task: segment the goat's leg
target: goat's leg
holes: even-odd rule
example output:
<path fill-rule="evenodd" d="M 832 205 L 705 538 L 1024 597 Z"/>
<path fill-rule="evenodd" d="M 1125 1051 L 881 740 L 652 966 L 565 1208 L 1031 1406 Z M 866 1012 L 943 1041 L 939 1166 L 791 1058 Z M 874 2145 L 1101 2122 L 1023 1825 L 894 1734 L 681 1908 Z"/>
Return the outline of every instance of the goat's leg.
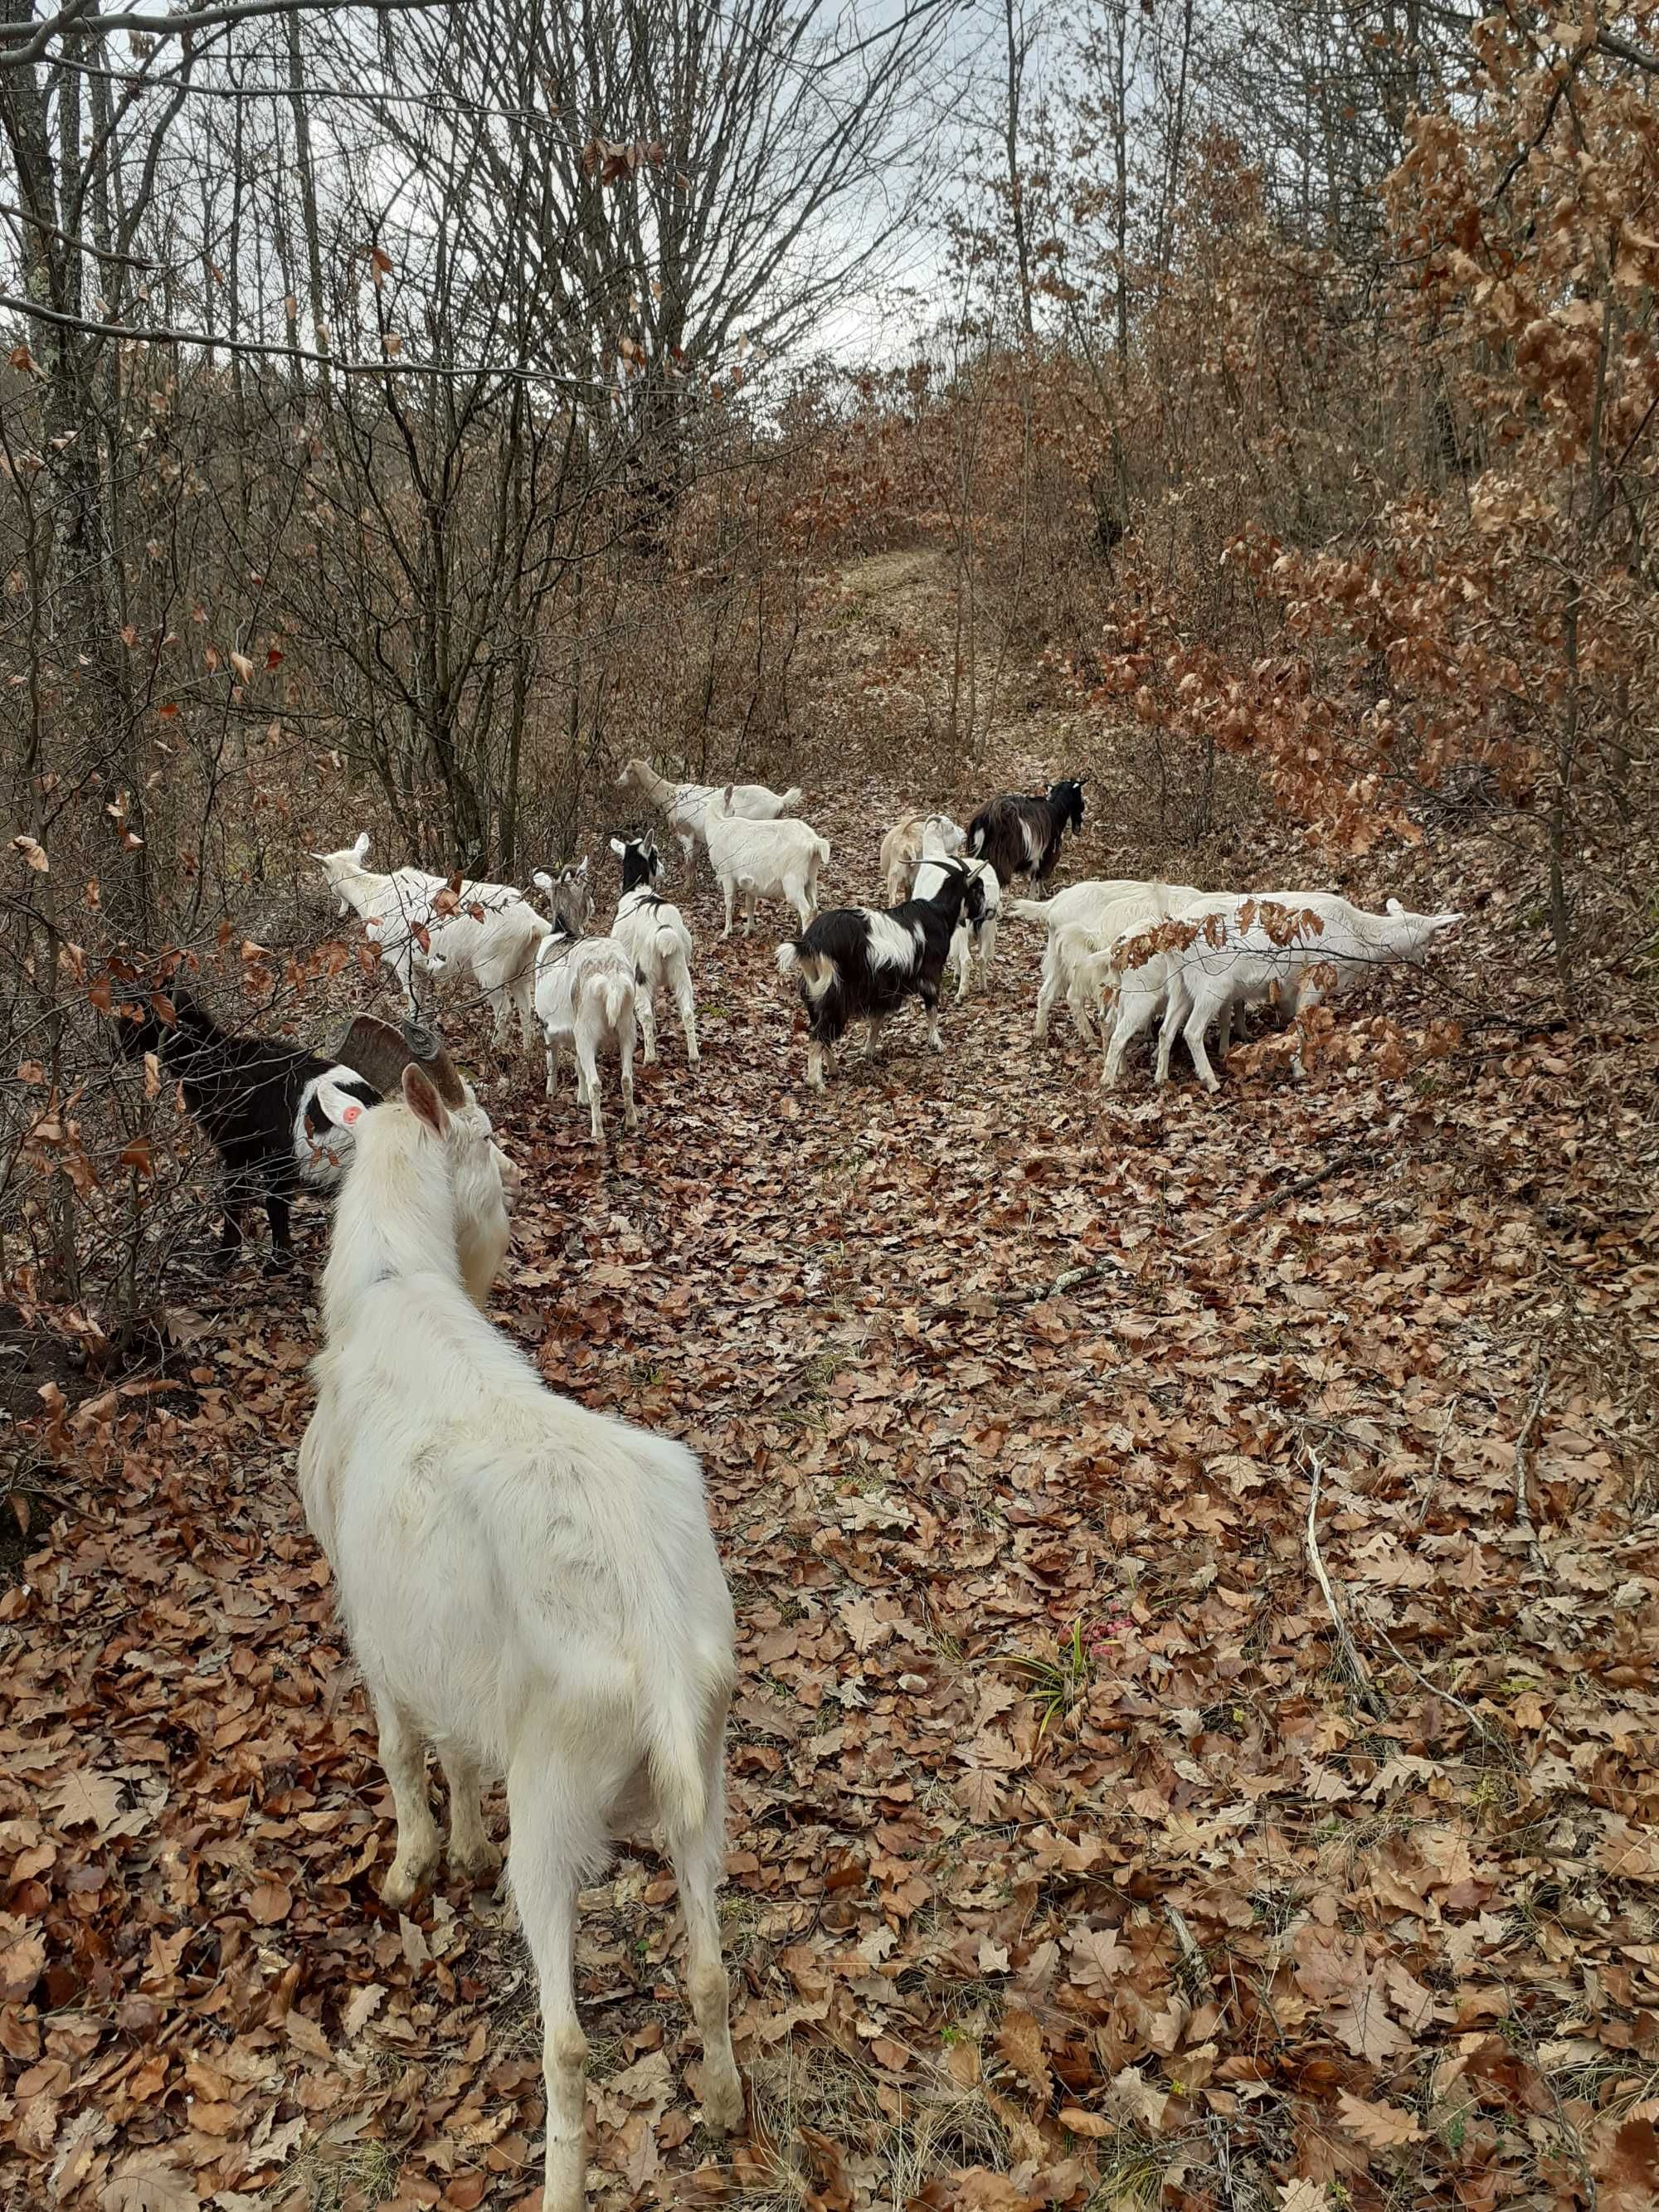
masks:
<path fill-rule="evenodd" d="M 631 1022 L 623 1031 L 619 1040 L 619 1051 L 624 1129 L 631 1134 L 638 1128 L 638 1117 L 635 1106 L 633 1078 L 633 1062 L 635 1046 L 634 1027 Z"/>
<path fill-rule="evenodd" d="M 589 1106 L 592 1139 L 595 1145 L 604 1148 L 605 1136 L 599 1075 L 593 1043 L 578 1031 L 575 1046 L 579 1102 Z"/>
<path fill-rule="evenodd" d="M 1103 1088 L 1109 1090 L 1116 1086 L 1127 1048 L 1148 1022 L 1152 1010 L 1149 994 L 1138 993 L 1132 1006 L 1126 1006 L 1121 998 L 1118 1018 L 1112 1032 L 1103 1066 Z"/>
<path fill-rule="evenodd" d="M 380 1759 L 393 1796 L 398 1840 L 392 1865 L 380 1887 L 382 1901 L 397 1910 L 407 1906 L 436 1866 L 441 1843 L 427 1796 L 424 1743 L 407 1715 L 371 1684 L 370 1692 L 377 1718 Z"/>
<path fill-rule="evenodd" d="M 654 987 L 641 987 L 635 996 L 639 1024 L 643 1042 L 643 1060 L 646 1065 L 653 1065 L 657 1060 L 657 1024 L 654 1004 Z"/>
<path fill-rule="evenodd" d="M 439 1746 L 439 1756 L 449 1788 L 450 1812 L 447 1857 L 451 1874 L 475 1881 L 498 1873 L 501 1863 L 499 1850 L 490 1839 L 483 1825 L 480 1776 L 477 1763 L 463 1747 L 451 1741 Z"/>
<path fill-rule="evenodd" d="M 545 1056 L 546 1072 L 545 1095 L 550 1098 L 556 1097 L 558 1068 L 558 1055 L 550 1036 L 547 1042 Z"/>
<path fill-rule="evenodd" d="M 1061 964 L 1052 935 L 1044 951 L 1033 1036 L 1035 1043 L 1042 1044 L 1047 1042 L 1053 1007 L 1060 994 L 1062 982 Z"/>
<path fill-rule="evenodd" d="M 999 927 L 999 916 L 994 913 L 986 918 L 981 929 L 979 945 L 981 983 L 981 988 L 989 992 L 991 967 L 996 946 Z"/>
<path fill-rule="evenodd" d="M 492 1047 L 499 1051 L 505 1040 L 511 1021 L 512 1009 L 509 994 L 505 985 L 496 985 L 488 989 L 486 995 L 493 1014 Z"/>
<path fill-rule="evenodd" d="M 584 1869 L 603 1856 L 603 1838 L 573 1832 L 574 1810 L 568 1800 L 570 1775 L 526 1757 L 510 1766 L 507 1784 L 513 1838 L 509 1864 L 521 1923 L 538 1971 L 544 2033 L 544 2063 L 546 2103 L 546 2147 L 543 2203 L 545 2212 L 583 2212 L 586 2164 L 585 2072 L 588 2048 L 574 2002 L 573 1959 L 577 1891 Z"/>
<path fill-rule="evenodd" d="M 757 888 L 751 884 L 746 888 L 744 896 L 744 933 L 745 936 L 752 933 L 756 915 L 758 895 Z"/>
<path fill-rule="evenodd" d="M 532 963 L 522 970 L 514 987 L 513 995 L 520 1024 L 522 1048 L 528 1055 L 535 1050 L 534 970 Z"/>
<path fill-rule="evenodd" d="M 723 876 L 721 880 L 725 910 L 725 925 L 721 933 L 723 939 L 729 939 L 732 934 L 733 917 L 734 896 L 736 890 L 735 879 L 730 876 Z"/>
<path fill-rule="evenodd" d="M 1182 990 L 1172 986 L 1169 994 L 1158 1036 L 1155 1074 L 1156 1084 L 1162 1085 L 1169 1082 L 1173 1047 L 1190 1007 L 1190 1002 Z"/>
<path fill-rule="evenodd" d="M 705 2121 L 711 2130 L 722 2135 L 741 2126 L 744 2115 L 744 2092 L 731 2042 L 728 1979 L 722 1959 L 716 1893 L 723 1856 L 724 1798 L 718 1731 L 708 1778 L 709 1814 L 702 1828 L 690 1836 L 669 1835 L 670 1853 L 678 1884 L 687 1939 L 687 1992 L 703 2048 L 702 2101 Z"/>
<path fill-rule="evenodd" d="M 807 1058 L 807 1080 L 809 1087 L 821 1091 L 825 1088 L 824 1072 L 827 1048 L 820 1042 L 811 1041 L 808 1043 Z"/>
<path fill-rule="evenodd" d="M 1212 1093 L 1219 1089 L 1218 1080 L 1208 1058 L 1205 1045 L 1205 1034 L 1213 1007 L 1206 999 L 1199 998 L 1194 1002 L 1184 1026 L 1183 1033 L 1195 1072 L 1207 1091 Z"/>
<path fill-rule="evenodd" d="M 266 1273 L 281 1273 L 291 1268 L 295 1261 L 291 1223 L 291 1207 L 289 1197 L 271 1190 L 265 1196 L 264 1204 L 271 1237 L 271 1249 L 266 1263 Z"/>
<path fill-rule="evenodd" d="M 696 1034 L 695 995 L 689 975 L 683 965 L 675 980 L 675 994 L 678 1010 L 686 1043 L 688 1064 L 694 1066 L 699 1065 L 700 1054 Z"/>
<path fill-rule="evenodd" d="M 940 1009 L 937 987 L 931 990 L 924 988 L 921 994 L 928 1021 L 927 1042 L 928 1048 L 936 1053 L 943 1053 L 944 1046 L 940 1026 Z"/>

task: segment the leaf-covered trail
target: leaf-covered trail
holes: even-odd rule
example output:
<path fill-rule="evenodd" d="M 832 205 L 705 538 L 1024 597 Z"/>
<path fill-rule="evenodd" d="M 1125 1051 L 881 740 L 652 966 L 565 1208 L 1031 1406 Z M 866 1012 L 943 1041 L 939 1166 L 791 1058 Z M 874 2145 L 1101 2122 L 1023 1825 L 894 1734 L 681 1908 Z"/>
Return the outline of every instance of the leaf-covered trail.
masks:
<path fill-rule="evenodd" d="M 754 2138 L 721 2154 L 696 2124 L 696 2056 L 677 1990 L 672 1881 L 649 1854 L 625 1854 L 584 1917 L 578 1988 L 593 2047 L 595 2194 L 616 2206 L 737 2186 L 791 2203 L 1646 2203 L 1659 2171 L 1659 1792 L 1650 1656 L 1659 1621 L 1659 1539 L 1631 1503 L 1651 1426 L 1650 1037 L 1626 1066 L 1585 1038 L 1435 1064 L 1436 1076 L 1383 1084 L 1364 1058 L 1288 1087 L 1272 1071 L 1153 1100 L 1142 1074 L 1110 1105 L 1063 1017 L 1046 1053 L 1028 1041 L 1041 932 L 1006 922 L 993 999 L 947 1014 L 945 1055 L 926 1055 L 915 1012 L 822 1100 L 808 1094 L 769 929 L 721 946 L 713 896 L 679 879 L 698 946 L 705 1067 L 690 1078 L 677 1033 L 641 1080 L 642 1131 L 600 1166 L 574 1106 L 519 1070 L 490 1106 L 528 1181 L 497 1311 L 557 1389 L 682 1436 L 702 1455 L 740 1621 L 726 1919 Z M 315 1314 L 245 1279 L 198 1310 L 187 1384 L 109 1405 L 120 1449 L 51 1522 L 3 1614 L 7 1668 L 0 2033 L 20 2203 L 94 2204 L 124 2174 L 131 2206 L 519 2205 L 534 2187 L 541 2094 L 533 1984 L 502 1907 L 441 1890 L 402 1923 L 375 1900 L 391 1834 L 372 1732 L 291 1484 Z M 835 891 L 871 887 L 890 790 L 809 810 L 836 842 Z M 1345 1673 L 1304 1533 L 1315 1456 L 1323 1473 L 1317 1543 L 1370 1686 Z M 1091 830 L 1065 874 L 1106 872 L 1109 844 Z"/>

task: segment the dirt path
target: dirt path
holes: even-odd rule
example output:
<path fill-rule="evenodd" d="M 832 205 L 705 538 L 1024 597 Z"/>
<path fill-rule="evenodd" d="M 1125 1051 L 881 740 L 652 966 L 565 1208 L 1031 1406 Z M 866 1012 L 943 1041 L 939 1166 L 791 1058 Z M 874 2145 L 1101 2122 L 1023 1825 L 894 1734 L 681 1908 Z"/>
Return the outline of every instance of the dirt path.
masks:
<path fill-rule="evenodd" d="M 707 1063 L 690 1078 L 675 1034 L 641 1087 L 644 1129 L 602 1168 L 573 1104 L 520 1073 L 490 1106 L 529 1182 L 497 1310 L 555 1387 L 681 1436 L 702 1455 L 741 1625 L 726 1917 L 754 2139 L 721 2154 L 697 2126 L 671 1881 L 649 1856 L 624 1856 L 584 1916 L 578 1987 L 594 2050 L 596 2197 L 613 2205 L 741 2190 L 787 2204 L 1233 2203 L 1492 2203 L 1649 2201 L 1659 2009 L 1654 1642 L 1659 1540 L 1628 1501 L 1650 1437 L 1636 1384 L 1657 1281 L 1639 1167 L 1651 1040 L 1613 1107 L 1589 1040 L 1452 1059 L 1399 1082 L 1339 1052 L 1310 1085 L 1236 1076 L 1217 1100 L 1133 1086 L 1103 1109 L 1096 1060 L 1061 1022 L 1046 1054 L 1028 1042 L 1041 933 L 1006 925 L 994 997 L 947 1016 L 945 1056 L 923 1054 L 919 1016 L 896 1022 L 885 1055 L 813 1099 L 767 932 L 723 947 L 706 877 L 690 896 Z M 240 1281 L 187 1317 L 189 1377 L 106 1406 L 119 1448 L 40 1529 L 25 1587 L 5 1598 L 0 2021 L 15 2203 L 131 2209 L 533 2203 L 541 2085 L 533 1987 L 502 1907 L 452 1889 L 401 1922 L 375 1901 L 391 1836 L 372 1734 L 291 1483 L 315 1320 L 307 1290 Z M 892 788 L 807 809 L 835 842 L 834 890 L 871 890 Z M 1346 1670 L 1306 1541 L 1314 1465 L 1322 1476 L 1316 1546 L 1365 1676 Z M 1097 817 L 1066 878 L 1121 849 Z"/>

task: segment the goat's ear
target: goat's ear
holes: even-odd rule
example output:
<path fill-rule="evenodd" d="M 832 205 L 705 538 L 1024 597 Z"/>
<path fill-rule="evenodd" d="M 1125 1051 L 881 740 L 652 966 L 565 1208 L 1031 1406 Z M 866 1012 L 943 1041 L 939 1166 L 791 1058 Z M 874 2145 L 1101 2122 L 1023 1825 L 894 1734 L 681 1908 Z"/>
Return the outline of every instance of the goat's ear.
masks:
<path fill-rule="evenodd" d="M 1401 902 L 1396 897 L 1389 897 L 1386 902 L 1386 912 L 1392 916 L 1398 916 L 1403 914 L 1405 910 Z"/>
<path fill-rule="evenodd" d="M 551 894 L 555 887 L 552 878 L 547 872 L 539 870 L 533 872 L 532 880 L 534 885 L 546 893 Z"/>
<path fill-rule="evenodd" d="M 575 880 L 581 881 L 586 879 L 588 871 L 588 856 L 585 854 L 578 865 L 571 872 Z"/>
<path fill-rule="evenodd" d="M 369 850 L 370 843 L 370 834 L 364 830 L 359 834 L 351 848 L 354 858 L 361 862 Z"/>
<path fill-rule="evenodd" d="M 418 1119 L 441 1138 L 446 1134 L 448 1120 L 447 1111 L 433 1082 L 422 1068 L 411 1062 L 404 1070 L 401 1086 L 404 1101 Z"/>
<path fill-rule="evenodd" d="M 622 839 L 613 836 L 609 841 L 610 850 L 619 858 L 625 857 L 626 847 Z"/>

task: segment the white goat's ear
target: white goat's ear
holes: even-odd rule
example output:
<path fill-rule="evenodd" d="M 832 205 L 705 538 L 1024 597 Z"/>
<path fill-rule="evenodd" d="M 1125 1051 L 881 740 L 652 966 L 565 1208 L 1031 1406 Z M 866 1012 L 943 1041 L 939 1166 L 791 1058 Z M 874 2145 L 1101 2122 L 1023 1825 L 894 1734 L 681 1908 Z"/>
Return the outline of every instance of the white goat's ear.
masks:
<path fill-rule="evenodd" d="M 1449 912 L 1435 916 L 1432 927 L 1436 932 L 1445 932 L 1460 926 L 1465 916 L 1460 912 Z"/>
<path fill-rule="evenodd" d="M 337 1127 L 349 1127 L 359 1121 L 368 1109 L 362 1100 L 341 1083 L 325 1076 L 319 1079 L 315 1093 L 316 1100 L 331 1122 Z"/>
<path fill-rule="evenodd" d="M 353 857 L 361 862 L 369 850 L 370 843 L 370 834 L 364 830 L 359 834 L 351 848 Z"/>
<path fill-rule="evenodd" d="M 1396 897 L 1389 897 L 1386 902 L 1386 912 L 1392 916 L 1401 915 L 1405 910 L 1401 902 Z"/>
<path fill-rule="evenodd" d="M 554 890 L 553 879 L 546 871 L 537 871 L 533 872 L 532 879 L 536 887 L 550 895 Z"/>
<path fill-rule="evenodd" d="M 430 1078 L 412 1061 L 404 1070 L 401 1085 L 404 1100 L 418 1119 L 441 1138 L 446 1134 L 448 1121 L 447 1110 Z"/>
<path fill-rule="evenodd" d="M 625 857 L 626 848 L 623 841 L 613 836 L 609 840 L 610 850 L 619 858 Z"/>
<path fill-rule="evenodd" d="M 588 872 L 588 856 L 585 854 L 579 864 L 571 872 L 574 878 L 579 881 L 585 880 Z"/>

